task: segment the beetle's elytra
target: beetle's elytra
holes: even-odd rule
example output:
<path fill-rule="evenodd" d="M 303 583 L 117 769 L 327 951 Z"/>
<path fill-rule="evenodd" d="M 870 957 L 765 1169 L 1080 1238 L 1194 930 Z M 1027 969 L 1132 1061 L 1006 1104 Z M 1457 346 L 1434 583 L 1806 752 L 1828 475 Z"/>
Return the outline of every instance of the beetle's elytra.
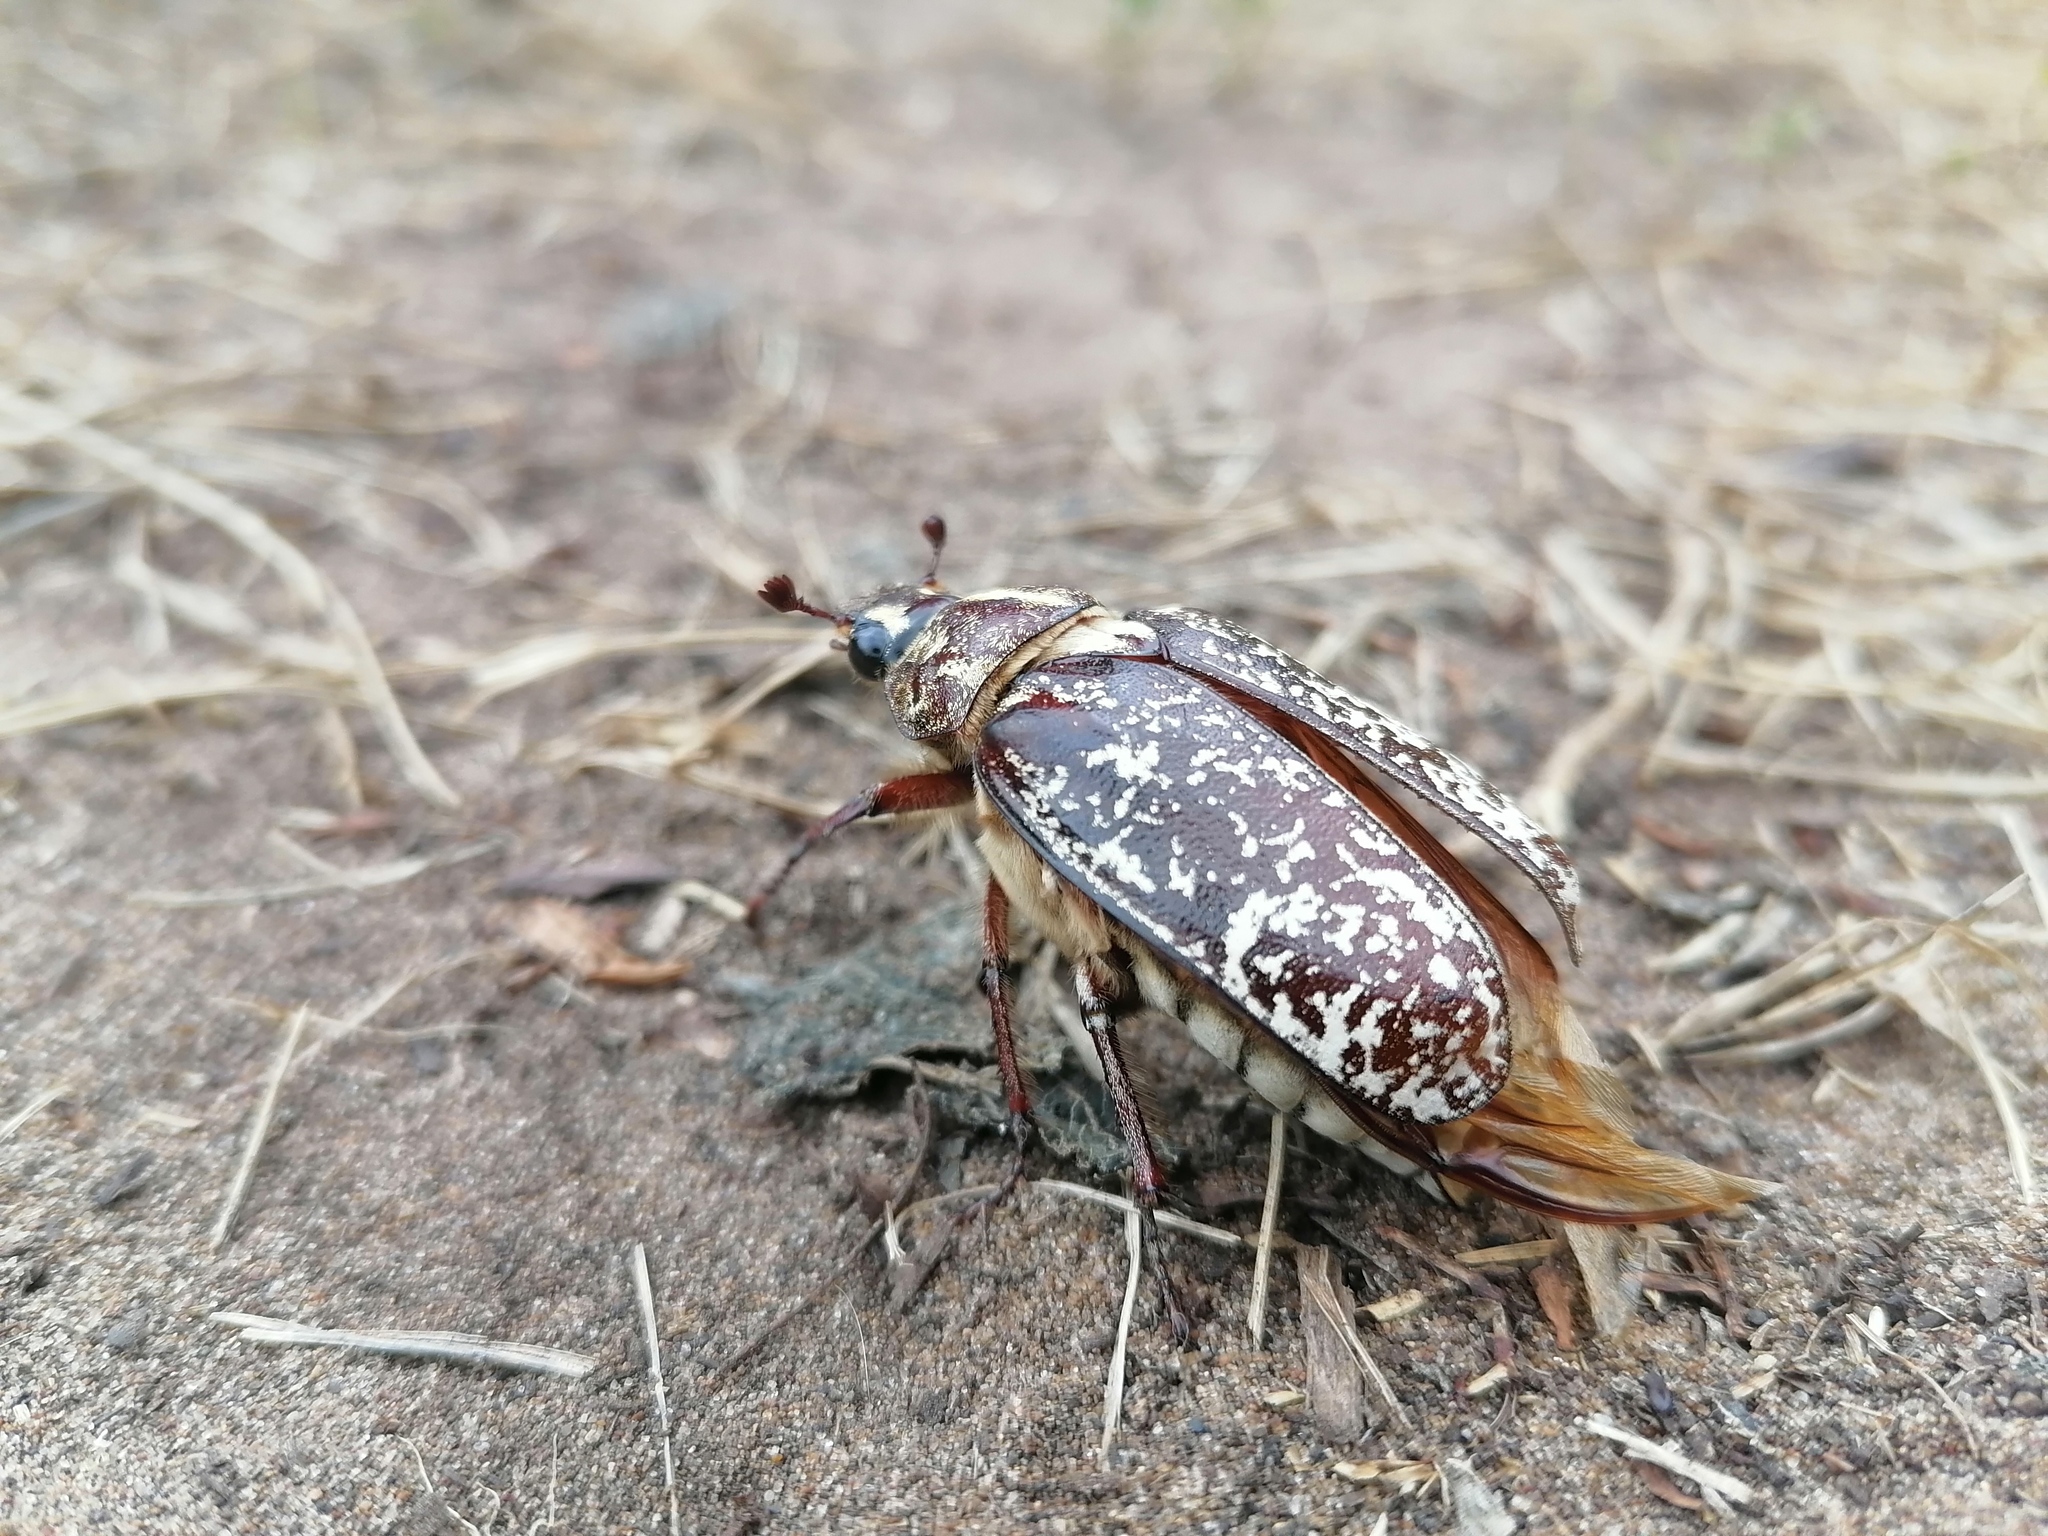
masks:
<path fill-rule="evenodd" d="M 882 683 L 898 728 L 930 753 L 933 770 L 873 786 L 808 833 L 755 903 L 821 838 L 863 817 L 971 807 L 988 865 L 984 980 L 1010 1112 L 1020 1135 L 1031 1111 L 1012 1047 L 1006 972 L 1012 906 L 1064 951 L 1128 1146 L 1140 1199 L 1155 1202 L 1165 1183 L 1120 1054 L 1114 1020 L 1142 1004 L 1171 1014 L 1270 1104 L 1337 1142 L 1361 1143 L 1391 1164 L 1572 1222 L 1669 1220 L 1741 1202 L 1759 1186 L 1637 1145 L 1627 1130 L 1625 1096 L 1572 1017 L 1548 954 L 1481 882 L 1393 799 L 1380 780 L 1425 799 L 1503 853 L 1548 898 L 1576 955 L 1577 879 L 1565 851 L 1471 767 L 1278 649 L 1215 616 L 1175 606 L 1117 616 L 1076 590 L 1025 587 L 956 596 L 935 583 L 943 523 L 926 521 L 934 562 L 919 586 L 883 590 L 846 615 L 812 607 L 780 576 L 760 593 L 775 608 L 825 618 L 840 627 L 856 672 Z"/>

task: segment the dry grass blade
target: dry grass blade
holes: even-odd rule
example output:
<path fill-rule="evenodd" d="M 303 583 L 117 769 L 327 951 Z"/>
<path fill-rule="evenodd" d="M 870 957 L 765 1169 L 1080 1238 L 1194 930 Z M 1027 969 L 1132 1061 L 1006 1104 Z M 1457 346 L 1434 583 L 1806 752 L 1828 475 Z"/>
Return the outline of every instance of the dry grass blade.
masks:
<path fill-rule="evenodd" d="M 0 1143 L 10 1139 L 37 1115 L 71 1091 L 69 1083 L 60 1082 L 35 1095 L 21 1108 L 0 1125 Z"/>
<path fill-rule="evenodd" d="M 1557 1238 L 1543 1238 L 1460 1252 L 1454 1257 L 1461 1263 L 1477 1266 L 1514 1266 L 1546 1260 L 1558 1253 L 1563 1244 Z"/>
<path fill-rule="evenodd" d="M 650 1382 L 662 1444 L 663 1471 L 669 1506 L 669 1524 L 671 1536 L 676 1536 L 680 1529 L 671 1425 L 658 1320 L 644 1244 L 636 1241 L 632 1250 L 631 1267 L 647 1356 Z"/>
<path fill-rule="evenodd" d="M 865 1250 L 884 1233 L 888 1225 L 886 1219 L 877 1219 L 817 1286 L 756 1332 L 753 1336 L 707 1376 L 707 1384 L 730 1374 L 758 1354 L 781 1330 L 824 1297 Z"/>
<path fill-rule="evenodd" d="M 1983 773 L 1868 769 L 1846 764 L 1813 763 L 1700 744 L 1659 744 L 1646 765 L 1649 770 L 1668 769 L 1710 775 L 1732 776 L 1770 782 L 1789 782 L 1867 789 L 1906 797 L 1966 801 L 2001 800 L 2034 800 L 2048 798 L 2048 775 L 2016 773 Z"/>
<path fill-rule="evenodd" d="M 686 782 L 711 792 L 765 807 L 807 822 L 821 820 L 839 808 L 837 802 L 787 793 L 756 781 L 701 766 L 691 766 L 682 770 L 680 777 Z"/>
<path fill-rule="evenodd" d="M 1390 1225 L 1380 1225 L 1374 1229 L 1379 1236 L 1412 1254 L 1440 1272 L 1460 1282 L 1473 1295 L 1485 1301 L 1504 1305 L 1507 1299 L 1506 1294 L 1476 1270 L 1442 1254 L 1408 1233 Z"/>
<path fill-rule="evenodd" d="M 298 548 L 280 536 L 258 513 L 215 488 L 49 406 L 0 385 L 0 411 L 47 439 L 67 446 L 213 525 L 273 568 L 305 609 L 324 618 L 350 659 L 357 690 L 405 778 L 422 797 L 447 809 L 461 801 L 431 763 L 411 732 L 357 614 L 328 579 Z"/>
<path fill-rule="evenodd" d="M 2044 850 L 2038 831 L 2030 814 L 2022 806 L 2008 805 L 1996 808 L 1995 818 L 2006 835 L 2021 869 L 2029 881 L 2036 910 L 2043 923 L 2048 923 L 2048 850 Z"/>
<path fill-rule="evenodd" d="M 710 710 L 678 709 L 672 704 L 638 703 L 597 713 L 575 731 L 548 744 L 541 754 L 545 759 L 578 767 L 607 767 L 652 778 L 691 777 L 716 748 L 719 738 L 770 696 L 835 654 L 830 636 L 794 647 L 769 661 Z M 705 786 L 769 804 L 773 791 L 735 777 Z"/>
<path fill-rule="evenodd" d="M 1558 838 L 1570 838 L 1575 831 L 1571 802 L 1587 769 L 1653 701 L 1653 684 L 1648 674 L 1633 666 L 1618 680 L 1611 696 L 1602 708 L 1567 731 L 1544 761 L 1532 783 L 1519 799 L 1531 818 Z"/>
<path fill-rule="evenodd" d="M 503 840 L 493 838 L 431 854 L 344 869 L 312 879 L 259 887 L 226 888 L 212 891 L 151 891 L 133 893 L 128 899 L 137 905 L 176 908 L 272 904 L 337 894 L 358 894 L 394 887 L 436 868 L 443 868 L 503 850 Z"/>
<path fill-rule="evenodd" d="M 21 701 L 0 709 L 0 739 L 30 735 L 130 713 L 152 711 L 165 706 L 241 695 L 286 694 L 330 700 L 335 692 L 332 680 L 308 674 L 291 674 L 246 667 L 219 667 L 148 676 L 110 678 L 46 699 Z"/>
<path fill-rule="evenodd" d="M 1946 1389 L 1925 1369 L 1892 1349 L 1881 1333 L 1868 1326 L 1851 1311 L 1842 1319 L 1865 1343 L 1899 1364 L 1926 1385 L 1953 1417 L 1963 1432 L 1972 1455 L 1978 1457 L 1982 1453 L 1981 1439 L 1975 1424 Z"/>
<path fill-rule="evenodd" d="M 599 1362 L 592 1356 L 557 1348 L 488 1339 L 482 1336 L 440 1331 L 331 1329 L 238 1312 L 214 1312 L 207 1320 L 242 1330 L 241 1337 L 251 1343 L 342 1348 L 402 1357 L 434 1360 L 579 1379 L 590 1374 Z"/>
<path fill-rule="evenodd" d="M 1135 1310 L 1143 1261 L 1141 1217 L 1134 1207 L 1125 1214 L 1124 1233 L 1127 1256 L 1127 1272 L 1124 1292 L 1106 1384 L 1100 1452 L 1105 1461 L 1112 1450 L 1121 1419 L 1121 1407 L 1127 1369 L 1129 1336 Z"/>
<path fill-rule="evenodd" d="M 1616 1442 L 1631 1456 L 1657 1464 L 1737 1504 L 1746 1504 L 1760 1497 L 1758 1490 L 1741 1480 L 1663 1445 L 1619 1428 L 1600 1414 L 1579 1420 L 1580 1426 L 1589 1432 Z"/>
<path fill-rule="evenodd" d="M 292 1012 L 246 1134 L 246 1140 L 219 1215 L 210 1233 L 209 1247 L 217 1252 L 230 1237 L 249 1189 L 277 1105 L 281 1089 L 304 1032 L 310 1011 L 304 1004 Z"/>
<path fill-rule="evenodd" d="M 463 677 L 471 692 L 463 712 L 467 713 L 490 700 L 596 660 L 674 650 L 716 649 L 728 646 L 789 643 L 793 636 L 787 625 L 758 625 L 708 629 L 688 625 L 666 629 L 611 631 L 580 629 L 533 637 L 467 664 Z"/>
<path fill-rule="evenodd" d="M 1655 1040 L 1660 1048 L 1675 1047 L 1695 1038 L 1710 1036 L 1780 1000 L 1835 977 L 1848 965 L 1846 945 L 1871 931 L 1867 926 L 1830 937 L 1788 963 L 1762 976 L 1712 994 L 1680 1015 Z"/>
<path fill-rule="evenodd" d="M 1898 1007 L 1890 998 L 1875 998 L 1839 1019 L 1807 1031 L 1771 1041 L 1689 1050 L 1685 1059 L 1694 1066 L 1729 1068 L 1783 1063 L 1872 1033 L 1897 1015 Z"/>
<path fill-rule="evenodd" d="M 1938 963 L 1944 953 L 1932 950 L 1886 976 L 1881 983 L 1887 996 L 1910 1009 L 1927 1025 L 1963 1049 L 1976 1068 L 1995 1106 L 2022 1204 L 2034 1204 L 2037 1194 L 2029 1134 L 2019 1112 L 2010 1084 L 2010 1076 L 1991 1051 L 1975 1021 L 1971 1007 L 1959 1001 Z M 1952 924 L 1936 932 L 1945 935 L 1955 930 Z"/>
<path fill-rule="evenodd" d="M 1243 1248 L 1256 1246 L 1252 1241 L 1231 1232 L 1195 1221 L 1172 1212 L 1162 1210 L 1155 1213 L 1155 1220 L 1160 1228 L 1191 1236 L 1222 1247 Z M 1081 1200 L 1125 1213 L 1139 1209 L 1134 1202 L 1122 1196 L 1061 1180 L 1041 1179 L 1032 1181 L 1028 1187 L 1038 1191 Z M 1275 1248 L 1284 1251 L 1294 1247 L 1293 1240 L 1284 1234 L 1277 1234 Z"/>
<path fill-rule="evenodd" d="M 1248 1322 L 1253 1348 L 1262 1348 L 1278 1213 L 1284 1179 L 1287 1147 L 1287 1119 L 1276 1110 L 1271 1119 L 1268 1166 L 1248 1313 Z"/>

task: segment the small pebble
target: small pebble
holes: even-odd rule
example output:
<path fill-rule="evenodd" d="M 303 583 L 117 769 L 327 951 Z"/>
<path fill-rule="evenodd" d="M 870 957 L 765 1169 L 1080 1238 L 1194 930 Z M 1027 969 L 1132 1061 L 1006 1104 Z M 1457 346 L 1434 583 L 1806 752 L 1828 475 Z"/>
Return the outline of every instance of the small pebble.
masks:
<path fill-rule="evenodd" d="M 1187 1422 L 1187 1429 L 1190 1434 L 1204 1435 L 1209 1432 L 1205 1420 L 1198 1416 L 1190 1418 Z"/>
<path fill-rule="evenodd" d="M 98 1208 L 105 1209 L 136 1192 L 146 1181 L 146 1173 L 156 1158 L 152 1152 L 146 1150 L 136 1154 L 113 1173 L 92 1188 L 90 1195 L 91 1203 Z"/>
<path fill-rule="evenodd" d="M 1669 1417 L 1675 1410 L 1675 1401 L 1666 1380 L 1658 1370 L 1651 1368 L 1644 1372 L 1642 1379 L 1646 1402 L 1653 1413 L 1660 1418 Z"/>
<path fill-rule="evenodd" d="M 123 1314 L 108 1330 L 102 1339 L 107 1348 L 120 1354 L 137 1349 L 146 1339 L 149 1331 L 149 1319 L 146 1311 L 135 1309 Z"/>
<path fill-rule="evenodd" d="M 1718 1402 L 1716 1406 L 1725 1420 L 1745 1434 L 1756 1435 L 1761 1433 L 1762 1426 L 1741 1401 L 1731 1398 Z"/>
<path fill-rule="evenodd" d="M 2048 1400 L 2044 1400 L 2042 1395 L 2033 1391 L 2022 1391 L 2014 1395 L 2011 1400 L 2011 1409 L 2014 1414 L 2026 1417 L 2039 1417 L 2048 1416 Z"/>
<path fill-rule="evenodd" d="M 1760 1328 L 1766 1323 L 1772 1320 L 1773 1314 L 1764 1308 L 1758 1307 L 1748 1307 L 1744 1313 L 1744 1322 L 1752 1328 Z"/>

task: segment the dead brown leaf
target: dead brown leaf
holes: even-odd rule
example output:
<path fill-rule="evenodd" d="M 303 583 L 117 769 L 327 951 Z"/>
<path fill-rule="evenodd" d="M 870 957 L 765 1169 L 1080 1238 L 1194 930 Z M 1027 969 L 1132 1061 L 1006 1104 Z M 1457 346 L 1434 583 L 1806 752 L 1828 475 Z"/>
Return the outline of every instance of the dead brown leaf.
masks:
<path fill-rule="evenodd" d="M 577 907 L 561 900 L 541 899 L 524 903 L 516 912 L 511 924 L 513 933 L 533 954 L 553 968 L 594 984 L 625 987 L 656 987 L 672 984 L 690 972 L 690 961 L 654 962 L 638 958 L 625 949 L 617 933 Z"/>
<path fill-rule="evenodd" d="M 1556 1263 L 1546 1260 L 1531 1271 L 1531 1279 L 1538 1302 L 1553 1330 L 1560 1350 L 1569 1351 L 1577 1348 L 1572 1309 L 1572 1293 L 1570 1284 L 1562 1269 Z"/>
<path fill-rule="evenodd" d="M 1649 1489 L 1663 1501 L 1680 1508 L 1697 1511 L 1705 1507 L 1704 1501 L 1699 1497 L 1683 1492 L 1673 1480 L 1670 1473 L 1654 1463 L 1632 1459 L 1631 1463 Z"/>

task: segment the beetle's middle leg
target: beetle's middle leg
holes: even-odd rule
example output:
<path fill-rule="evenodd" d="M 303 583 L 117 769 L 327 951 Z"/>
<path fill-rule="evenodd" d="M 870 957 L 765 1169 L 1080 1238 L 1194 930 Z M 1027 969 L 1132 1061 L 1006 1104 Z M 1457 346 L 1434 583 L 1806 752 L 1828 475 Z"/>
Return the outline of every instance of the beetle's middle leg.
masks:
<path fill-rule="evenodd" d="M 859 820 L 880 816 L 945 809 L 966 804 L 974 798 L 972 771 L 958 769 L 899 777 L 871 786 L 809 829 L 746 904 L 746 919 L 750 925 L 757 922 L 761 910 L 801 859 L 826 838 Z"/>
<path fill-rule="evenodd" d="M 1074 980 L 1084 1022 L 1096 1049 L 1116 1118 L 1131 1160 L 1135 1196 L 1165 1314 L 1177 1345 L 1187 1344 L 1192 1329 L 1166 1269 L 1154 1210 L 1168 1185 L 1124 1059 L 1110 1009 L 1110 999 L 1117 986 L 1107 955 L 1084 956 L 1074 964 Z"/>
<path fill-rule="evenodd" d="M 992 876 L 986 886 L 983 929 L 984 957 L 982 984 L 988 1001 L 997 1063 L 1006 1097 L 1008 1134 L 1015 1147 L 1015 1164 L 1004 1185 L 1005 1193 L 1020 1180 L 1032 1128 L 1031 1100 L 1018 1059 L 1012 1024 L 1012 995 L 1009 976 L 1009 899 L 1002 885 Z"/>

